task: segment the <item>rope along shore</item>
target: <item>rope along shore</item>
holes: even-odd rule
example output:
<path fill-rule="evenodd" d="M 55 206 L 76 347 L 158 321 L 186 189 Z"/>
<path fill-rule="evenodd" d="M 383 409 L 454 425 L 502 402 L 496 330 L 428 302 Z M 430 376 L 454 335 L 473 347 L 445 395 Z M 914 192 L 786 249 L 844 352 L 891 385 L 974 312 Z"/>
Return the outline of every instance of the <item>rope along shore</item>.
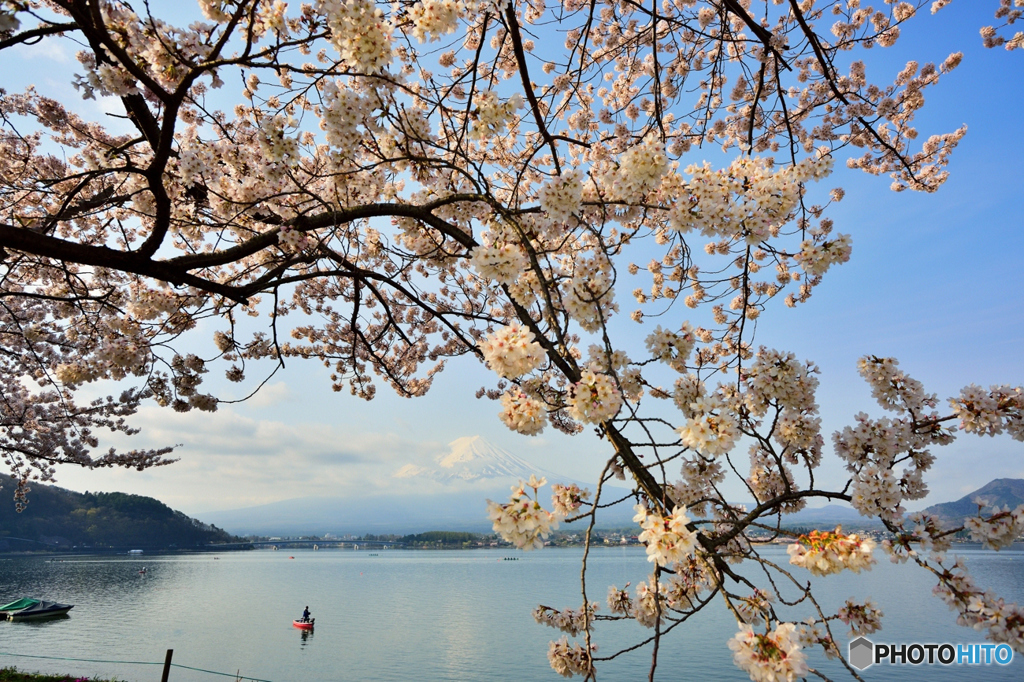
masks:
<path fill-rule="evenodd" d="M 148 665 L 163 666 L 164 662 L 135 661 L 96 659 L 87 659 L 68 657 L 33 655 L 4 652 L 0 652 L 0 656 L 4 656 L 64 661 L 117 664 L 128 665 Z M 215 675 L 229 677 L 246 682 L 271 682 L 273 681 L 238 674 L 219 672 L 175 663 L 171 663 L 170 667 L 185 669 Z"/>

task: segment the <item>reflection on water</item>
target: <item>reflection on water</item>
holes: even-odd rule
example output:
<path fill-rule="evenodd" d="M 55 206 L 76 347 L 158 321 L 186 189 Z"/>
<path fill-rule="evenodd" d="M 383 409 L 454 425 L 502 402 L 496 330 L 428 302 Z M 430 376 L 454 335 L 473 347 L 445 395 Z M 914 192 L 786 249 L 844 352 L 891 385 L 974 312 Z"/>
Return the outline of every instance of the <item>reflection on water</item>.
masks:
<path fill-rule="evenodd" d="M 42 628 L 51 625 L 57 621 L 66 620 L 70 619 L 70 615 L 67 613 L 51 616 L 41 619 L 15 621 L 18 627 L 37 628 Z"/>
<path fill-rule="evenodd" d="M 310 641 L 311 641 L 314 636 L 314 630 L 300 629 L 300 646 L 305 648 Z"/>
<path fill-rule="evenodd" d="M 578 580 L 580 549 L 551 549 L 518 556 L 518 562 L 503 561 L 504 551 L 386 551 L 373 558 L 363 551 L 323 550 L 291 553 L 265 552 L 147 557 L 80 557 L 57 562 L 35 557 L 0 558 L 0 599 L 34 596 L 77 605 L 68 617 L 50 622 L 0 623 L 0 652 L 157 663 L 174 648 L 174 663 L 282 682 L 293 680 L 468 681 L 559 679 L 547 666 L 548 643 L 563 634 L 535 623 L 530 612 L 539 603 L 558 608 L 579 607 L 581 598 Z M 886 612 L 878 642 L 981 642 L 981 634 L 955 626 L 955 615 L 930 594 L 934 581 L 916 567 L 893 565 L 883 558 L 869 574 L 828 576 L 817 581 L 823 608 L 835 610 L 849 597 L 872 597 Z M 662 640 L 658 679 L 748 679 L 732 665 L 726 642 L 736 631 L 735 622 L 718 603 Z M 595 548 L 588 561 L 588 599 L 603 603 L 609 585 L 646 580 L 651 569 L 641 547 Z M 1009 601 L 1024 601 L 1024 553 L 961 550 L 979 585 L 991 588 Z M 86 676 L 116 677 L 131 682 L 154 679 L 153 667 L 1 657 L 0 665 Z M 1020 659 L 1007 668 L 992 666 L 971 668 L 903 667 L 897 672 L 905 682 L 960 679 L 983 680 L 1024 679 L 1024 663 Z M 636 624 L 599 622 L 594 633 L 602 656 L 651 634 Z M 646 679 L 650 650 L 629 653 L 600 667 L 602 681 Z M 292 621 L 307 603 L 317 618 L 316 631 L 294 629 Z M 176 667 L 171 682 L 214 682 L 216 677 Z M 843 676 L 837 666 L 813 655 L 810 662 L 837 679 Z M 865 680 L 883 680 L 895 670 L 874 667 L 864 673 Z M 782 547 L 777 548 L 780 564 L 789 560 Z"/>

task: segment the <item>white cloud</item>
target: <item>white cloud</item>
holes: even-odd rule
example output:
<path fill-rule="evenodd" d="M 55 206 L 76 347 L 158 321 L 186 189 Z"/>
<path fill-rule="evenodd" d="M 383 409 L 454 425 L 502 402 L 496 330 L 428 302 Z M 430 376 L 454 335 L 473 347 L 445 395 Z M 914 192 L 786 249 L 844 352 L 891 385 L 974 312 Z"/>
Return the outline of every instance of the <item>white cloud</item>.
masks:
<path fill-rule="evenodd" d="M 23 61 L 27 64 L 35 62 L 41 59 L 47 59 L 59 63 L 66 64 L 74 61 L 71 53 L 63 43 L 50 39 L 31 45 L 20 44 L 10 48 L 13 56 Z"/>
<path fill-rule="evenodd" d="M 237 508 L 308 496 L 346 496 L 393 487 L 392 471 L 397 460 L 428 460 L 440 450 L 439 444 L 411 440 L 392 433 L 353 432 L 355 427 L 340 423 L 294 423 L 249 417 L 229 407 L 212 414 L 193 411 L 182 414 L 152 406 L 143 408 L 132 422 L 143 431 L 133 438 L 111 438 L 109 444 L 122 449 L 179 445 L 173 454 L 179 461 L 143 472 L 116 470 L 84 471 L 69 467 L 58 470 L 58 484 L 76 490 L 116 490 L 156 497 L 171 506 L 193 514 L 204 510 Z"/>
<path fill-rule="evenodd" d="M 262 387 L 255 395 L 246 401 L 250 406 L 261 408 L 270 407 L 286 401 L 294 397 L 294 395 L 287 384 L 284 381 L 272 383 Z"/>

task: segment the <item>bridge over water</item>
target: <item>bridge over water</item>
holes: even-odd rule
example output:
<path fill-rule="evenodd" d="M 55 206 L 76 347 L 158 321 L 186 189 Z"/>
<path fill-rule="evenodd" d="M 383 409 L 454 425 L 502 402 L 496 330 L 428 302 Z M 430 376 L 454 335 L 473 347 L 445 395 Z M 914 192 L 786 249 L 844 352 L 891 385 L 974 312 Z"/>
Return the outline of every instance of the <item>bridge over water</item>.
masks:
<path fill-rule="evenodd" d="M 234 543 L 223 543 L 206 545 L 207 550 L 223 549 L 227 550 L 242 549 L 271 549 L 305 547 L 305 548 L 322 549 L 330 547 L 349 547 L 355 550 L 362 549 L 383 549 L 404 547 L 405 543 L 394 541 L 348 540 L 277 539 L 273 540 Z"/>

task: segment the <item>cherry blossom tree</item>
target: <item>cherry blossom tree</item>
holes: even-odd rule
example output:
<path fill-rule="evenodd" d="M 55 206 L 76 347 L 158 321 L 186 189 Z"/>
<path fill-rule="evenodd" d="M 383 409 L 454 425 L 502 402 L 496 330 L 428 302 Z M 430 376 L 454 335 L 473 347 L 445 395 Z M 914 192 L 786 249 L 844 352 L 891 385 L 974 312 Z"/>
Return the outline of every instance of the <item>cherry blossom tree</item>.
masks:
<path fill-rule="evenodd" d="M 371 400 L 380 381 L 404 396 L 422 396 L 448 361 L 474 355 L 498 375 L 479 395 L 500 402 L 499 419 L 519 434 L 596 429 L 609 448 L 597 490 L 555 485 L 551 512 L 537 496 L 543 481 L 531 480 L 488 508 L 497 532 L 524 549 L 538 547 L 561 519 L 594 524 L 610 503 L 632 504 L 653 573 L 632 590 L 610 586 L 606 606 L 591 600 L 585 585 L 580 609 L 538 607 L 535 618 L 567 633 L 548 652 L 555 672 L 594 677 L 602 659 L 593 646 L 596 621 L 634 620 L 651 630 L 653 680 L 659 639 L 709 605 L 724 605 L 735 617 L 734 662 L 757 680 L 790 680 L 809 673 L 811 649 L 843 661 L 836 628 L 867 634 L 880 627 L 881 609 L 868 599 L 827 614 L 815 602 L 806 575 L 868 570 L 875 561 L 873 541 L 837 530 L 796 536 L 784 529 L 785 517 L 814 499 L 840 500 L 885 523 L 894 538 L 882 547 L 894 561 L 913 561 L 935 577 L 939 596 L 990 639 L 1024 651 L 1024 612 L 975 584 L 962 564 L 942 554 L 959 530 L 999 549 L 1024 530 L 1024 509 L 995 511 L 954 529 L 901 506 L 924 496 L 933 450 L 964 434 L 1024 436 L 1022 388 L 970 386 L 944 404 L 887 358 L 865 356 L 859 370 L 889 417 L 860 416 L 832 439 L 849 477 L 826 487 L 815 476 L 826 450 L 815 399 L 817 369 L 789 353 L 754 345 L 757 317 L 805 303 L 832 268 L 850 259 L 851 236 L 836 232 L 826 210 L 844 191 L 820 186 L 841 158 L 849 168 L 890 176 L 893 190 L 935 191 L 965 127 L 920 138 L 914 122 L 927 90 L 960 64 L 959 52 L 939 64 L 909 62 L 889 84 L 867 78 L 867 48 L 892 46 L 928 3 L 809 0 L 612 1 L 406 0 L 321 0 L 295 7 L 280 0 L 199 0 L 197 12 L 101 0 L 5 0 L 0 11 L 0 50 L 74 45 L 79 63 L 66 74 L 83 99 L 101 98 L 120 112 L 117 126 L 85 120 L 76 105 L 34 89 L 0 93 L 0 323 L 3 361 L 0 447 L 22 502 L 30 480 L 52 480 L 57 465 L 150 467 L 168 463 L 169 449 L 96 453 L 98 429 L 133 433 L 128 420 L 145 400 L 179 411 L 218 409 L 202 380 L 211 369 L 257 388 L 270 364 L 303 357 L 329 366 L 333 387 Z M 1001 38 L 1021 15 L 1021 0 L 1003 0 L 995 15 L 1004 24 L 981 30 L 986 46 L 1021 47 L 1021 34 Z M 789 568 L 763 554 L 764 533 L 791 539 Z M 728 502 L 721 490 L 733 478 L 755 502 L 750 509 Z M 602 486 L 617 475 L 633 487 L 627 500 L 606 500 Z M 113 385 L 118 397 L 82 400 Z M 797 606 L 817 615 L 794 623 Z M 630 345 L 642 323 L 643 345 Z"/>

